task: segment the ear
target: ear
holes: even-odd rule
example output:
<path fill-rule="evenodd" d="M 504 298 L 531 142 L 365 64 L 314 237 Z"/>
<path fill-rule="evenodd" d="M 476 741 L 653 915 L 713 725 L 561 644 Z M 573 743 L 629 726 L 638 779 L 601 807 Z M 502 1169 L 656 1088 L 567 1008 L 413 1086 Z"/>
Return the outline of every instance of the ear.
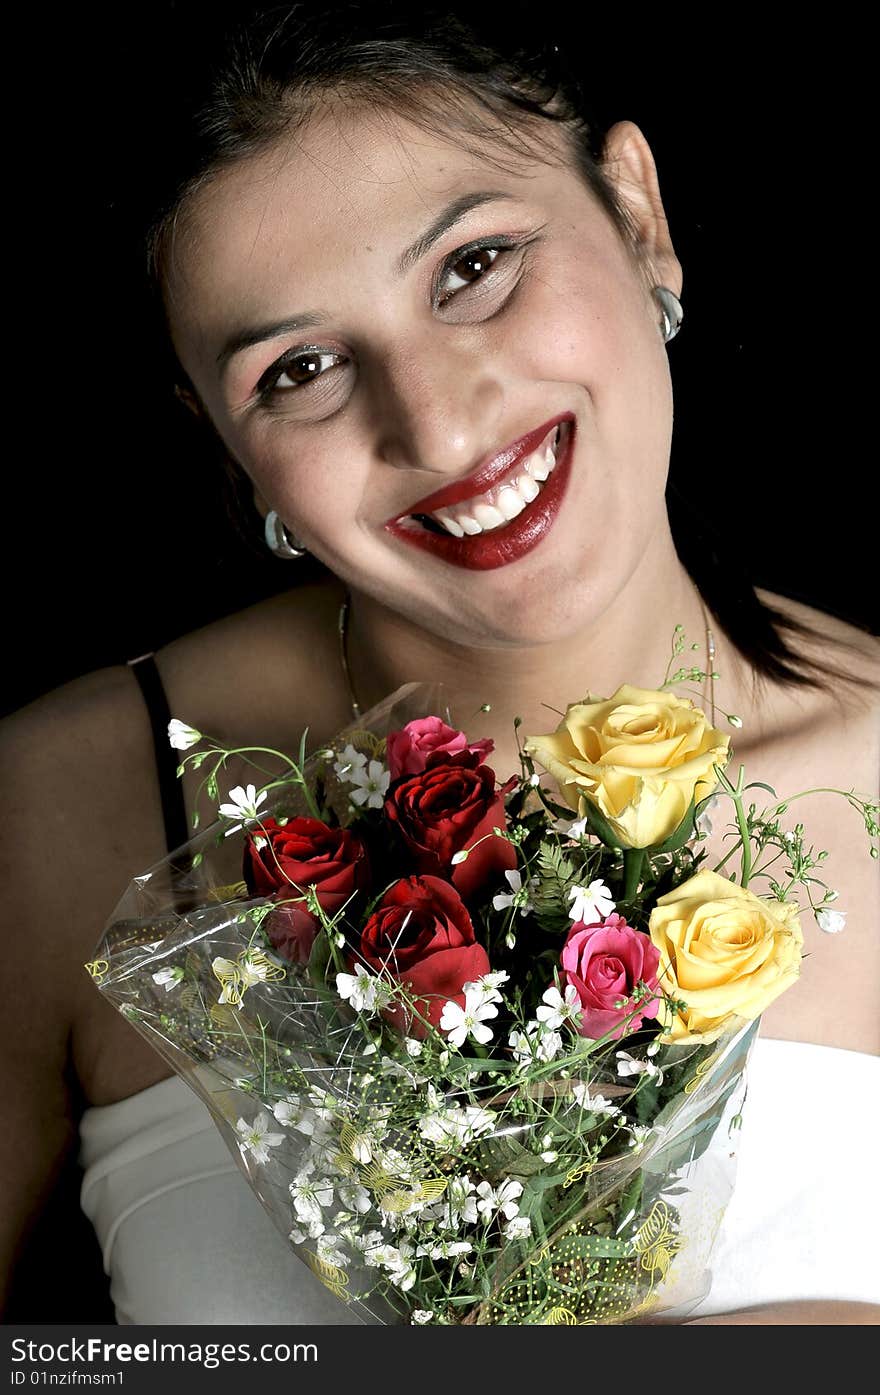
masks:
<path fill-rule="evenodd" d="M 621 200 L 626 204 L 637 230 L 643 253 L 651 266 L 657 284 L 665 285 L 677 295 L 681 294 L 683 278 L 681 266 L 674 251 L 660 193 L 655 161 L 647 140 L 639 127 L 632 121 L 624 120 L 614 124 L 607 133 L 603 149 L 602 170 L 616 187 Z"/>

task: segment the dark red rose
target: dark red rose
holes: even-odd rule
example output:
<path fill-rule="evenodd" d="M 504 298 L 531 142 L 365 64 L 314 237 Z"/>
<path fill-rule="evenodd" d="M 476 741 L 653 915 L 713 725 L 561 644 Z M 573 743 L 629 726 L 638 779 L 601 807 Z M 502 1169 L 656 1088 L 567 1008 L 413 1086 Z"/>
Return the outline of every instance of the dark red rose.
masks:
<path fill-rule="evenodd" d="M 243 876 L 250 895 L 270 897 L 289 902 L 310 885 L 314 887 L 321 907 L 330 917 L 339 911 L 353 893 L 368 888 L 370 872 L 366 851 L 358 836 L 347 829 L 329 827 L 319 820 L 307 817 L 294 817 L 282 825 L 273 818 L 266 818 L 260 830 L 249 833 L 246 839 L 243 862 Z M 306 962 L 318 929 L 318 921 L 307 911 L 304 900 L 299 904 L 284 904 L 269 915 L 264 924 L 271 941 L 280 954 L 296 962 Z"/>
<path fill-rule="evenodd" d="M 428 757 L 435 754 L 452 755 L 466 749 L 479 755 L 483 761 L 494 749 L 494 743 L 489 737 L 470 743 L 465 733 L 450 727 L 434 714 L 410 722 L 402 729 L 389 733 L 386 744 L 386 758 L 392 782 L 402 776 L 417 774 L 424 770 Z"/>
<path fill-rule="evenodd" d="M 365 849 L 359 837 L 348 829 L 329 827 L 319 820 L 307 817 L 294 817 L 281 826 L 274 818 L 264 819 L 262 829 L 247 836 L 244 855 L 243 876 L 251 895 L 270 896 L 280 892 L 286 897 L 296 897 L 298 888 L 304 895 L 306 886 L 314 886 L 321 906 L 330 915 L 338 911 L 354 891 L 366 889 L 369 881 L 369 868 Z"/>
<path fill-rule="evenodd" d="M 386 817 L 397 826 L 413 856 L 418 873 L 449 877 L 464 898 L 478 892 L 491 878 L 517 866 L 515 849 L 506 839 L 492 834 L 493 827 L 506 829 L 504 791 L 495 791 L 495 772 L 480 762 L 480 753 L 464 750 L 451 754 L 438 752 L 428 756 L 424 771 L 397 781 L 389 787 L 384 806 Z M 489 834 L 462 863 L 452 866 L 453 854 L 470 847 Z"/>
<path fill-rule="evenodd" d="M 308 962 L 319 928 L 319 921 L 301 904 L 283 904 L 272 910 L 262 922 L 262 926 L 274 948 L 280 956 L 294 963 L 304 964 Z"/>
<path fill-rule="evenodd" d="M 476 943 L 472 922 L 462 899 L 447 881 L 428 875 L 400 879 L 388 890 L 362 930 L 357 962 L 407 985 L 419 999 L 418 1009 L 437 1028 L 446 1002 L 451 999 L 464 1006 L 463 985 L 491 971 L 484 947 Z M 427 1030 L 420 1020 L 407 1021 L 408 1016 L 400 1006 L 385 1011 L 389 1020 L 412 1036 L 423 1037 Z"/>

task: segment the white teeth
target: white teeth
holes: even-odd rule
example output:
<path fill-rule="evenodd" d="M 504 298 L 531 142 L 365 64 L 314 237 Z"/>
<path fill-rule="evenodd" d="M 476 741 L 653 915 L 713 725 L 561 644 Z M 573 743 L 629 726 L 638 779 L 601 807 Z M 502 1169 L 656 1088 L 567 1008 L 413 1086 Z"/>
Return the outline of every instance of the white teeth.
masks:
<path fill-rule="evenodd" d="M 527 503 L 532 501 L 540 492 L 540 484 L 534 478 L 529 475 L 523 475 L 518 478 L 516 484 L 517 491 Z"/>
<path fill-rule="evenodd" d="M 517 516 L 526 506 L 528 500 L 520 494 L 517 488 L 506 486 L 499 491 L 497 502 L 497 507 L 503 515 L 506 520 L 510 520 Z"/>
<path fill-rule="evenodd" d="M 462 537 L 464 534 L 464 529 L 449 512 L 448 510 L 436 510 L 433 515 L 454 537 Z"/>
<path fill-rule="evenodd" d="M 487 530 L 498 526 L 505 521 L 505 515 L 497 508 L 491 504 L 483 502 L 478 502 L 472 505 L 473 516 L 482 529 Z"/>
<path fill-rule="evenodd" d="M 561 428 L 553 433 L 552 444 L 547 445 L 543 452 L 535 451 L 524 463 L 525 473 L 497 488 L 489 489 L 484 496 L 470 500 L 465 507 L 468 511 L 459 506 L 435 510 L 432 516 L 454 537 L 470 536 L 496 528 L 516 517 L 541 492 L 541 485 L 555 468 L 555 451 L 561 438 Z"/>
<path fill-rule="evenodd" d="M 547 479 L 553 467 L 553 463 L 548 463 L 547 457 L 542 457 L 536 454 L 529 458 L 527 462 L 526 467 L 530 475 L 537 481 L 542 482 Z M 548 449 L 548 453 L 552 459 L 552 454 Z"/>

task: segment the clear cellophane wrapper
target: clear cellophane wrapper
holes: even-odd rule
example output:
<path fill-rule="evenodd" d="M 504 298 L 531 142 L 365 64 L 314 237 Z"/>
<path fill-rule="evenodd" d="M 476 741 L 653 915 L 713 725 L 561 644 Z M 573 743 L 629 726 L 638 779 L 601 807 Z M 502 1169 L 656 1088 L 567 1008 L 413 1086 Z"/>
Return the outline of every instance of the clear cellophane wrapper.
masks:
<path fill-rule="evenodd" d="M 277 901 L 249 895 L 242 877 L 244 829 L 230 835 L 214 824 L 132 881 L 116 908 L 88 969 L 99 989 L 202 1100 L 247 1180 L 284 1237 L 357 1323 L 439 1322 L 494 1325 L 599 1324 L 684 1320 L 710 1290 L 712 1247 L 734 1184 L 736 1148 L 749 1054 L 759 1023 L 739 1020 L 712 1043 L 648 1046 L 641 1036 L 610 1042 L 585 1057 L 565 1056 L 523 1076 L 498 1047 L 487 1061 L 463 1050 L 445 1061 L 409 1055 L 402 1038 L 375 1018 L 369 1025 L 337 994 L 331 956 L 296 965 L 275 955 L 265 931 Z M 433 711 L 455 726 L 442 686 L 411 683 L 336 738 L 364 749 L 415 717 Z M 215 964 L 233 965 L 256 947 L 265 955 L 269 975 L 237 994 Z M 352 817 L 347 795 L 335 782 L 326 755 L 308 760 L 305 774 L 324 780 L 325 801 L 345 824 Z M 307 811 L 294 783 L 276 786 L 259 816 L 292 817 Z M 653 1069 L 622 1080 L 615 1053 L 623 1048 Z M 512 1215 L 530 1218 L 530 1234 L 518 1239 L 507 1233 Z M 254 1122 L 273 1142 L 249 1147 L 243 1135 Z"/>

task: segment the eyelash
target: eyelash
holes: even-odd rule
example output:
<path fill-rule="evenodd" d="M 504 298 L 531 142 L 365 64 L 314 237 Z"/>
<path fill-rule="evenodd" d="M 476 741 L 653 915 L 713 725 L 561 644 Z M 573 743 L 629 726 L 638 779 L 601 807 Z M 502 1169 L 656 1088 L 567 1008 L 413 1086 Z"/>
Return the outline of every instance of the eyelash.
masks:
<path fill-rule="evenodd" d="M 533 238 L 498 237 L 491 240 L 485 240 L 456 249 L 444 263 L 437 282 L 442 283 L 455 265 L 466 258 L 481 252 L 498 252 L 487 271 L 481 274 L 475 282 L 468 283 L 450 293 L 440 302 L 434 294 L 434 306 L 446 304 L 471 286 L 480 286 L 508 254 L 524 248 Z M 263 376 L 257 386 L 258 401 L 267 402 L 275 397 L 303 391 L 318 383 L 323 373 L 302 384 L 293 387 L 277 388 L 277 380 L 300 359 L 310 357 L 314 359 L 342 359 L 343 355 L 314 347 L 305 347 L 285 356 L 274 364 Z"/>

